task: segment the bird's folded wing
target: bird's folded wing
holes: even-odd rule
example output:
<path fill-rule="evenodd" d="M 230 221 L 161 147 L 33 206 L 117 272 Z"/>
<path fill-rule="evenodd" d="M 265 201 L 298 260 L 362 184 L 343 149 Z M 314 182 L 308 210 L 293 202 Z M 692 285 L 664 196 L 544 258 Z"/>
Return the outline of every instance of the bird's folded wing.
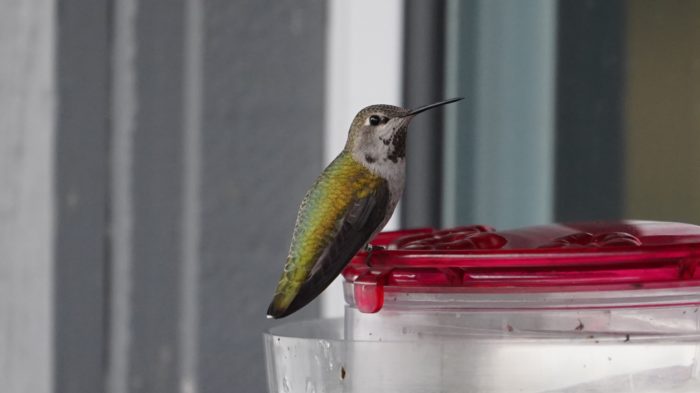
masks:
<path fill-rule="evenodd" d="M 298 294 L 287 309 L 286 314 L 291 313 L 306 305 L 321 293 L 341 272 L 350 260 L 370 239 L 373 234 L 384 220 L 390 200 L 390 194 L 387 182 L 383 180 L 378 188 L 367 196 L 357 200 L 352 203 L 338 221 L 334 235 L 312 268 L 307 279 L 302 285 Z"/>

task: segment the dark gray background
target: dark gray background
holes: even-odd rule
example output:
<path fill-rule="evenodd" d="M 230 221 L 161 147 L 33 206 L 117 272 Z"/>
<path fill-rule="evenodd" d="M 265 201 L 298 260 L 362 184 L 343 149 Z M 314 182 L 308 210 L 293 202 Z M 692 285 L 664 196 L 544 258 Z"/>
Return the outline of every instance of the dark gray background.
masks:
<path fill-rule="evenodd" d="M 57 3 L 57 69 L 56 190 L 57 198 L 55 376 L 57 392 L 159 392 L 183 391 L 183 375 L 194 375 L 197 392 L 261 392 L 266 390 L 261 332 L 275 324 L 264 317 L 283 263 L 299 201 L 322 167 L 322 147 L 325 5 L 321 0 L 270 2 L 248 1 L 111 1 L 69 0 Z M 193 276 L 188 276 L 183 244 L 192 242 L 195 236 L 197 264 Z M 185 306 L 197 313 L 196 326 L 183 323 Z M 315 304 L 291 318 L 310 318 L 319 314 Z M 188 135 L 191 116 L 198 116 L 196 135 Z M 185 103 L 193 103 L 202 110 L 195 114 Z M 187 12 L 198 6 L 200 19 Z M 187 87 L 193 77 L 202 84 Z M 185 216 L 194 205 L 195 218 Z M 201 46 L 186 46 L 197 39 Z"/>

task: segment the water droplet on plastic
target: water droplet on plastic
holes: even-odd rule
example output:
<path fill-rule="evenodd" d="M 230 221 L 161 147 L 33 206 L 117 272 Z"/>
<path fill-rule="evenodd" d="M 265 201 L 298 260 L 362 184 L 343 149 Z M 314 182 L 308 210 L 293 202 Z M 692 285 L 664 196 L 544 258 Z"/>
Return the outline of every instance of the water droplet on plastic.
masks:
<path fill-rule="evenodd" d="M 315 385 L 311 379 L 307 379 L 305 393 L 316 393 Z"/>
<path fill-rule="evenodd" d="M 328 363 L 330 369 L 333 369 L 334 365 L 331 351 L 331 347 L 330 342 L 329 342 L 325 340 L 319 340 L 319 345 L 321 348 L 322 353 L 324 358 Z"/>
<path fill-rule="evenodd" d="M 326 353 L 330 347 L 330 343 L 328 341 L 324 340 L 319 340 L 318 343 L 322 350 Z"/>

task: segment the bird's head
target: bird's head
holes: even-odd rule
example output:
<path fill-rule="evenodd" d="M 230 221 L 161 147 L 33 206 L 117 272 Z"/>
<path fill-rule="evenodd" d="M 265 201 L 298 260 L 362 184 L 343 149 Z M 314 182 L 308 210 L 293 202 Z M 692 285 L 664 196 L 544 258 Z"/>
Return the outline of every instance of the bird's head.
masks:
<path fill-rule="evenodd" d="M 405 155 L 406 137 L 408 125 L 417 114 L 433 108 L 461 100 L 463 98 L 455 98 L 411 110 L 389 105 L 372 105 L 361 110 L 355 117 L 350 128 L 345 150 L 351 153 L 355 159 L 369 166 L 395 164 L 403 161 Z"/>

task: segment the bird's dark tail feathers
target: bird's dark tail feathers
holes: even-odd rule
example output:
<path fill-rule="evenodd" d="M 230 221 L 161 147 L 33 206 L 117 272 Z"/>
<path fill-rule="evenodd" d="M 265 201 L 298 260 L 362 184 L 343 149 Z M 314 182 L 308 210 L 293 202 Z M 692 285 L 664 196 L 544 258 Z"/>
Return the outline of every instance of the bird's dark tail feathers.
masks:
<path fill-rule="evenodd" d="M 288 295 L 283 292 L 277 292 L 274 297 L 268 308 L 267 313 L 268 318 L 279 319 L 287 316 L 297 311 L 312 301 L 326 289 L 341 272 L 346 264 L 338 264 L 330 271 L 318 271 L 313 274 L 298 287 L 298 291 L 289 304 L 285 306 L 285 299 Z"/>

